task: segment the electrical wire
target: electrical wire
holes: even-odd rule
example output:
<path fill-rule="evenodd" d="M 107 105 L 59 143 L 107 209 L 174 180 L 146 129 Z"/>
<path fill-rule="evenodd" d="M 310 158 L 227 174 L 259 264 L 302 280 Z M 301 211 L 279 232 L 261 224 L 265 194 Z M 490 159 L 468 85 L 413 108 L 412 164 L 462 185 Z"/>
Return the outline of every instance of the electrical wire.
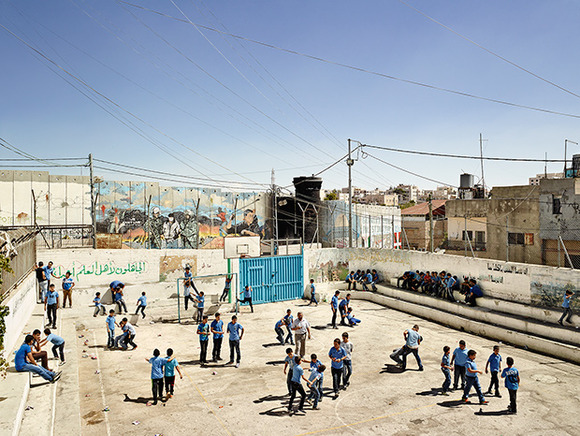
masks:
<path fill-rule="evenodd" d="M 343 63 L 330 60 L 317 56 L 311 55 L 294 50 L 284 48 L 271 44 L 255 40 L 242 36 L 221 31 L 212 27 L 195 24 L 201 28 L 215 32 L 222 33 L 238 39 L 246 41 L 266 47 L 332 65 L 388 79 L 443 92 L 502 105 L 562 116 L 580 119 L 580 115 L 576 114 L 568 113 L 537 107 L 515 103 L 507 101 L 478 95 L 462 91 L 455 90 L 413 80 L 406 79 L 375 71 Z M 187 21 L 155 10 L 121 0 L 117 0 L 118 2 L 156 14 L 174 20 L 187 23 Z"/>
<path fill-rule="evenodd" d="M 495 57 L 532 76 L 575 97 L 580 98 L 580 95 L 567 89 L 562 86 L 539 75 L 498 54 L 464 35 L 456 31 L 450 27 L 435 19 L 403 0 L 397 0 L 402 4 L 413 10 L 435 23 L 470 43 L 485 51 Z"/>
<path fill-rule="evenodd" d="M 364 147 L 400 153 L 412 154 L 430 156 L 461 159 L 486 160 L 494 161 L 517 162 L 540 162 L 544 163 L 548 162 L 553 163 L 561 163 L 565 162 L 564 159 L 546 159 L 524 158 L 494 157 L 467 155 L 462 155 L 443 153 L 409 150 L 404 149 L 363 144 L 362 146 Z"/>

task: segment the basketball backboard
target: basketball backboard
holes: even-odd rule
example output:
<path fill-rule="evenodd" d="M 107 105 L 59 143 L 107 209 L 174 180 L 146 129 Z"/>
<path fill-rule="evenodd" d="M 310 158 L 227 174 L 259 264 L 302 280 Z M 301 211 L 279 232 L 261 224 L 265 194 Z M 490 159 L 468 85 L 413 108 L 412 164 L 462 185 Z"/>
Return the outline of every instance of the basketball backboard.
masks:
<path fill-rule="evenodd" d="M 228 259 L 244 257 L 260 257 L 260 236 L 242 236 L 240 237 L 228 237 L 224 238 L 224 258 Z"/>

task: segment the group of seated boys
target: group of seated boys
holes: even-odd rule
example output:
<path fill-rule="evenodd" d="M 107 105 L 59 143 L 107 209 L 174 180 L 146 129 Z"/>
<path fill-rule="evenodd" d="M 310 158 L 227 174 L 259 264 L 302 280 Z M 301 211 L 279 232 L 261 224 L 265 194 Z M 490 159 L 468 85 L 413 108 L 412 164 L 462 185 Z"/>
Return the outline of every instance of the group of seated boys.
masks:
<path fill-rule="evenodd" d="M 377 272 L 374 268 L 373 270 L 368 269 L 366 270 L 357 270 L 356 272 L 352 271 L 346 276 L 345 282 L 348 286 L 348 290 L 351 290 L 352 285 L 352 290 L 356 290 L 357 283 L 362 285 L 363 290 L 368 291 L 370 286 L 373 291 L 377 291 L 376 285 L 380 280 Z"/>
<path fill-rule="evenodd" d="M 483 296 L 482 291 L 475 279 L 464 277 L 461 283 L 457 276 L 452 276 L 449 272 L 442 271 L 438 273 L 435 271 L 422 272 L 418 271 L 405 271 L 402 276 L 397 279 L 397 287 L 423 293 L 432 295 L 439 298 L 448 299 L 455 302 L 455 298 L 452 292 L 457 291 L 465 296 L 465 303 L 476 306 L 476 299 Z"/>

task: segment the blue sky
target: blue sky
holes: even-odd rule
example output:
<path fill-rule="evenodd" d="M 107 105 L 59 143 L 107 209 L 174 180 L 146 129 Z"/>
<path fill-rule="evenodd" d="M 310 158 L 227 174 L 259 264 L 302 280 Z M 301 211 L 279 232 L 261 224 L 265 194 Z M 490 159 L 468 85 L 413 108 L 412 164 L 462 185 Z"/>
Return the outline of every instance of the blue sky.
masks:
<path fill-rule="evenodd" d="M 580 142 L 580 119 L 536 112 L 463 97 L 354 71 L 217 34 L 185 23 L 112 1 L 59 0 L 23 2 L 0 0 L 0 23 L 91 87 L 86 93 L 119 116 L 131 121 L 157 147 L 96 105 L 52 71 L 54 67 L 0 27 L 1 76 L 0 137 L 38 157 L 80 157 L 93 153 L 96 158 L 165 172 L 256 184 L 269 184 L 272 167 L 279 185 L 290 185 L 292 177 L 316 173 L 345 154 L 347 138 L 381 146 L 475 155 L 479 153 L 479 133 L 484 134 L 484 155 L 493 156 L 563 158 L 564 138 Z M 319 1 L 173 1 L 190 21 L 296 51 L 398 77 L 514 103 L 580 115 L 580 99 L 516 69 L 417 13 L 397 0 L 353 2 Z M 572 1 L 489 1 L 485 2 L 408 0 L 411 5 L 498 54 L 571 91 L 579 93 L 577 49 L 579 4 Z M 430 178 L 457 185 L 461 171 L 480 174 L 480 162 L 404 155 L 372 150 L 377 157 Z M 389 167 L 370 157 L 360 159 L 354 171 L 354 185 L 372 189 L 406 182 L 432 189 L 436 184 Z M 485 175 L 488 186 L 526 184 L 528 177 L 543 171 L 543 164 L 485 162 Z M 323 174 L 325 189 L 346 187 L 346 166 L 343 162 Z M 181 19 L 186 19 L 171 1 L 134 1 L 139 4 Z M 135 177 L 98 170 L 103 176 L 123 180 Z M 79 173 L 79 169 L 52 168 L 53 173 Z M 548 164 L 548 171 L 560 171 L 562 164 Z M 0 148 L 0 158 L 18 157 Z M 569 145 L 569 156 L 580 151 L 580 146 Z"/>

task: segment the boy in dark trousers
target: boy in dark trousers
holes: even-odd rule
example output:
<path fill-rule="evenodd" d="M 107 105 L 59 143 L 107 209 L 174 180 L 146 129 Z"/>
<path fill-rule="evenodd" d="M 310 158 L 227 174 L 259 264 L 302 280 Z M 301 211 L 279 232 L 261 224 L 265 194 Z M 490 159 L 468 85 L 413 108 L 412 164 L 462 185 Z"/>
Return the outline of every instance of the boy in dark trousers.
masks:
<path fill-rule="evenodd" d="M 471 388 L 474 387 L 479 398 L 480 404 L 488 404 L 483 395 L 478 377 L 478 374 L 482 374 L 482 371 L 478 370 L 475 361 L 476 356 L 477 352 L 473 350 L 469 350 L 468 355 L 467 361 L 465 365 L 466 373 L 466 385 L 464 391 L 463 398 L 462 398 L 465 403 L 470 403 L 469 399 L 468 399 Z"/>
<path fill-rule="evenodd" d="M 52 352 L 56 360 L 60 357 L 60 366 L 65 364 L 64 352 L 64 348 L 65 342 L 63 338 L 52 333 L 49 328 L 45 328 L 44 332 L 47 337 L 44 341 L 53 343 Z"/>
<path fill-rule="evenodd" d="M 571 290 L 566 290 L 562 305 L 561 307 L 563 308 L 563 313 L 561 317 L 558 322 L 561 325 L 563 325 L 563 321 L 565 318 L 566 322 L 571 323 L 572 311 L 570 307 L 570 304 L 572 297 L 574 294 Z"/>
<path fill-rule="evenodd" d="M 508 390 L 510 399 L 510 405 L 507 410 L 512 414 L 516 414 L 517 412 L 516 397 L 517 399 L 517 391 L 519 387 L 520 380 L 519 371 L 513 366 L 514 362 L 513 358 L 509 357 L 506 359 L 507 367 L 503 371 L 501 375 L 502 378 L 505 378 L 505 385 Z"/>
<path fill-rule="evenodd" d="M 198 326 L 197 331 L 198 336 L 199 334 L 201 352 L 200 353 L 200 364 L 204 364 L 208 363 L 207 358 L 207 351 L 209 340 L 210 326 L 208 322 L 208 316 L 204 315 L 201 322 Z"/>
<path fill-rule="evenodd" d="M 499 383 L 498 374 L 501 369 L 502 356 L 499 353 L 499 346 L 493 346 L 493 353 L 490 355 L 486 364 L 485 373 L 488 374 L 488 367 L 491 372 L 491 381 L 488 389 L 487 394 L 492 394 L 492 388 L 495 387 L 495 396 L 501 398 L 499 391 Z"/>
<path fill-rule="evenodd" d="M 153 400 L 152 405 L 157 405 L 158 399 L 162 399 L 163 391 L 163 373 L 164 367 L 167 362 L 167 358 L 160 358 L 160 351 L 156 348 L 153 353 L 153 357 L 144 360 L 151 364 L 151 376 L 152 386 Z"/>
<path fill-rule="evenodd" d="M 182 380 L 183 378 L 177 359 L 173 358 L 173 351 L 170 347 L 167 351 L 167 363 L 165 364 L 164 375 L 165 386 L 167 395 L 167 398 L 171 398 L 174 393 L 175 375 L 174 371 L 176 368 Z"/>
<path fill-rule="evenodd" d="M 145 317 L 145 313 L 144 311 L 147 305 L 146 293 L 144 292 L 143 291 L 141 297 L 138 298 L 137 303 L 137 308 L 135 314 L 136 316 L 138 313 L 140 309 L 141 311 L 143 320 Z"/>
<path fill-rule="evenodd" d="M 442 395 L 449 395 L 448 392 L 451 385 L 451 371 L 453 371 L 453 367 L 451 366 L 450 357 L 450 346 L 444 346 L 443 350 L 444 354 L 441 361 L 441 369 L 445 377 L 444 382 L 442 386 Z"/>
<path fill-rule="evenodd" d="M 201 323 L 203 319 L 204 305 L 205 300 L 204 293 L 202 290 L 196 298 L 195 298 L 197 302 L 197 322 Z"/>
<path fill-rule="evenodd" d="M 288 393 L 291 394 L 292 392 L 292 386 L 291 381 L 293 373 L 294 362 L 294 358 L 293 349 L 291 348 L 287 348 L 286 351 L 287 356 L 285 357 L 284 362 L 285 362 L 284 369 L 284 374 L 287 374 L 287 381 Z"/>

